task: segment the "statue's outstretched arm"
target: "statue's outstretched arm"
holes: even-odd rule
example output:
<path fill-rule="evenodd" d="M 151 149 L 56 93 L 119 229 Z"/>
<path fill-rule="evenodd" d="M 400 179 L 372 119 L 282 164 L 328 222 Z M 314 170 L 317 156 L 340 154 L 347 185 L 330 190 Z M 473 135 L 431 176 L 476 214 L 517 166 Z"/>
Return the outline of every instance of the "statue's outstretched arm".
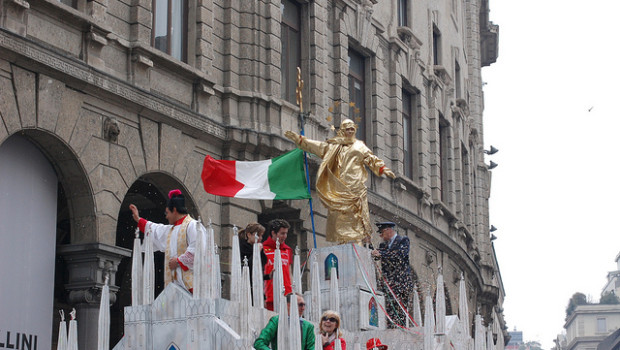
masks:
<path fill-rule="evenodd" d="M 327 143 L 319 141 L 308 139 L 307 137 L 299 135 L 298 133 L 291 131 L 286 131 L 285 136 L 296 144 L 298 148 L 302 149 L 304 151 L 312 153 L 322 158 L 324 157 L 327 151 L 329 146 Z"/>

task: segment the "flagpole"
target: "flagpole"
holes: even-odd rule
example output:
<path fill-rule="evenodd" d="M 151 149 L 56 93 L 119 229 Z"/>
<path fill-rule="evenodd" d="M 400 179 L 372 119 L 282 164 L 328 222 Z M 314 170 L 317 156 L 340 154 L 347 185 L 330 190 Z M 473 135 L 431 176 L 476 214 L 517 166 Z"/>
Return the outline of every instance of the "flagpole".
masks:
<path fill-rule="evenodd" d="M 303 137 L 305 133 L 304 131 L 305 119 L 306 115 L 303 110 L 303 96 L 302 98 L 303 81 L 301 78 L 301 71 L 300 67 L 297 67 L 297 78 L 296 97 L 297 103 L 300 108 L 299 118 L 300 126 L 300 133 Z M 312 200 L 311 195 L 308 201 L 309 201 L 312 229 L 314 245 L 315 250 L 317 247 L 316 236 L 314 218 Z M 304 160 L 306 175 L 307 186 L 309 195 L 311 192 L 309 174 L 309 170 L 307 156 L 307 152 L 304 151 Z"/>

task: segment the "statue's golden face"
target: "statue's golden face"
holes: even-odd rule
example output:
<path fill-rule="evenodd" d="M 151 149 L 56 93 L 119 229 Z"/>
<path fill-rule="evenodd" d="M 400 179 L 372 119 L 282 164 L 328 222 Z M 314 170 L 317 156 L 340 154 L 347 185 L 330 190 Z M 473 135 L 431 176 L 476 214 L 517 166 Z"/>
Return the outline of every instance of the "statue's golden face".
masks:
<path fill-rule="evenodd" d="M 347 126 L 344 130 L 344 136 L 347 138 L 353 138 L 355 137 L 356 129 L 354 126 Z"/>

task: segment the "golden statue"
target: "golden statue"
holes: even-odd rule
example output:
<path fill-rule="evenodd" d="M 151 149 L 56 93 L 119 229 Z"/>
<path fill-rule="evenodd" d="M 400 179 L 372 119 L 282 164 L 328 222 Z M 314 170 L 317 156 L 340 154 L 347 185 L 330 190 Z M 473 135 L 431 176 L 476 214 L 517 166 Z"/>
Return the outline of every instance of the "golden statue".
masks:
<path fill-rule="evenodd" d="M 324 142 L 309 139 L 291 131 L 286 131 L 285 136 L 294 142 L 301 149 L 319 156 L 323 161 L 318 170 L 316 186 L 320 200 L 328 209 L 326 231 L 327 241 L 340 243 L 353 242 L 360 242 L 374 231 L 371 225 L 367 199 L 367 189 L 365 184 L 368 178 L 367 167 L 378 176 L 385 175 L 395 179 L 393 171 L 386 167 L 384 161 L 374 155 L 370 149 L 361 141 L 355 138 L 356 126 L 352 120 L 344 119 L 335 137 Z"/>

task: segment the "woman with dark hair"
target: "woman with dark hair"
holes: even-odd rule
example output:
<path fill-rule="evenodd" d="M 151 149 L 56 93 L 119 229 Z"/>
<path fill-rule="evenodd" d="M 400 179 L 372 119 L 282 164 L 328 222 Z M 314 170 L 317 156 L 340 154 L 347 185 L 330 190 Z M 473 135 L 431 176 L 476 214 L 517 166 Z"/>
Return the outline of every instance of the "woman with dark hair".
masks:
<path fill-rule="evenodd" d="M 336 347 L 336 341 L 340 341 L 341 347 L 342 350 L 346 350 L 346 342 L 342 337 L 342 333 L 340 330 L 340 315 L 336 311 L 330 310 L 326 310 L 322 315 L 320 321 L 320 331 L 322 344 L 324 350 L 334 350 Z"/>
<path fill-rule="evenodd" d="M 260 224 L 255 222 L 249 224 L 243 229 L 239 233 L 240 257 L 242 266 L 245 258 L 247 258 L 248 265 L 250 274 L 250 283 L 252 284 L 253 249 L 253 246 L 256 242 L 259 246 L 259 250 L 261 253 L 261 260 L 263 267 L 267 259 L 263 252 L 262 247 L 262 237 L 266 229 Z"/>

